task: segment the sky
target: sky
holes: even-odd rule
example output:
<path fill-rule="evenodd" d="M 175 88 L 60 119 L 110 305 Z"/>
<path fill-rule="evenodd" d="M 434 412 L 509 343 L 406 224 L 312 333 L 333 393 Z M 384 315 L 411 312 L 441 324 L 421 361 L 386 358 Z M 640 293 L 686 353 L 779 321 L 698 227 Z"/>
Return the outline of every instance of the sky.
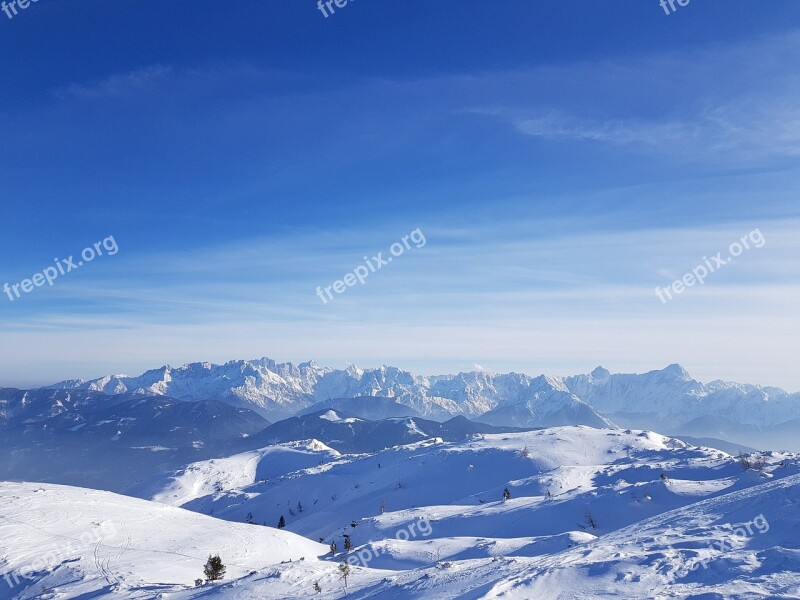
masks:
<path fill-rule="evenodd" d="M 673 12 L 655 0 L 454 2 L 354 0 L 325 17 L 313 0 L 165 1 L 38 0 L 9 19 L 0 11 L 0 221 L 3 225 L 0 292 L 0 387 L 28 387 L 113 373 L 135 374 L 165 364 L 257 358 L 373 368 L 387 363 L 425 375 L 483 369 L 561 375 L 588 372 L 600 364 L 614 372 L 645 372 L 678 362 L 700 381 L 723 379 L 800 389 L 800 246 L 797 184 L 800 165 L 800 4 L 793 0 L 694 0 Z M 656 294 L 719 255 L 730 261 L 664 302 Z M 353 270 L 365 281 L 338 285 Z"/>

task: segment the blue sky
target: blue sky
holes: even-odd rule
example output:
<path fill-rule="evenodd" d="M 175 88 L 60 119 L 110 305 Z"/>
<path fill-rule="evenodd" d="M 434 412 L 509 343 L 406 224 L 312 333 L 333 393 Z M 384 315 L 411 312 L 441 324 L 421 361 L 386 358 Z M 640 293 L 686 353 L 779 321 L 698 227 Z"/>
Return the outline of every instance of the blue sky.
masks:
<path fill-rule="evenodd" d="M 800 289 L 797 182 L 800 141 L 800 3 L 696 0 L 667 16 L 655 0 L 487 3 L 355 0 L 326 19 L 311 0 L 153 3 L 40 0 L 9 20 L 0 12 L 0 151 L 0 213 L 5 251 L 0 255 L 0 283 L 14 284 L 111 235 L 120 249 L 12 301 L 0 294 L 0 385 L 24 386 L 199 360 L 221 361 L 261 356 L 342 366 L 392 364 L 424 373 L 454 372 L 480 365 L 498 371 L 571 374 L 602 364 L 613 371 L 646 371 L 679 361 L 701 380 L 730 379 L 799 389 Z M 758 227 L 766 241 L 664 306 L 653 293 Z M 428 241 L 325 305 L 315 293 L 418 227 Z"/>

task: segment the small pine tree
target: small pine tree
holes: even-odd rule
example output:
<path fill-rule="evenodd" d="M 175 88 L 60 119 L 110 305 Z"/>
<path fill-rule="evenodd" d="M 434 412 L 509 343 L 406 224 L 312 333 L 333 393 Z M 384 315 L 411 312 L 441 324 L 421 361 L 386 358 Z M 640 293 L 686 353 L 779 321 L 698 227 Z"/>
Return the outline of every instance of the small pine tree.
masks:
<path fill-rule="evenodd" d="M 251 512 L 248 512 L 247 516 L 246 514 L 246 523 L 250 524 L 254 524 L 254 518 L 252 513 Z"/>
<path fill-rule="evenodd" d="M 350 574 L 350 567 L 347 562 L 343 560 L 343 562 L 339 566 L 340 575 L 344 582 L 344 588 L 346 594 L 347 586 L 347 579 Z"/>
<path fill-rule="evenodd" d="M 320 587 L 319 581 L 315 581 L 314 586 L 314 588 L 315 592 L 319 594 L 320 593 L 323 591 L 321 585 Z"/>
<path fill-rule="evenodd" d="M 207 582 L 211 582 L 223 579 L 226 571 L 226 567 L 223 564 L 219 555 L 209 556 L 208 560 L 204 568 L 204 572 Z"/>
<path fill-rule="evenodd" d="M 383 514 L 385 513 L 386 509 L 386 504 L 385 499 L 383 499 L 381 500 L 380 509 L 380 513 Z"/>
<path fill-rule="evenodd" d="M 330 545 L 330 550 L 332 555 L 335 555 L 337 551 L 337 546 L 334 540 Z"/>
<path fill-rule="evenodd" d="M 281 516 L 278 523 L 278 528 L 281 529 L 285 527 L 286 525 L 285 519 L 283 515 L 281 515 Z"/>
<path fill-rule="evenodd" d="M 511 498 L 511 494 L 508 488 L 505 488 L 503 492 L 503 500 L 506 501 L 510 500 Z"/>
<path fill-rule="evenodd" d="M 344 538 L 344 547 L 345 551 L 348 551 L 352 549 L 352 544 L 351 539 L 349 535 L 345 535 Z"/>
<path fill-rule="evenodd" d="M 585 523 L 593 529 L 597 529 L 597 525 L 596 521 L 591 513 L 588 508 L 585 510 L 584 521 Z"/>
<path fill-rule="evenodd" d="M 298 500 L 297 506 L 298 512 L 301 513 L 303 512 L 303 506 L 301 502 L 299 501 Z"/>

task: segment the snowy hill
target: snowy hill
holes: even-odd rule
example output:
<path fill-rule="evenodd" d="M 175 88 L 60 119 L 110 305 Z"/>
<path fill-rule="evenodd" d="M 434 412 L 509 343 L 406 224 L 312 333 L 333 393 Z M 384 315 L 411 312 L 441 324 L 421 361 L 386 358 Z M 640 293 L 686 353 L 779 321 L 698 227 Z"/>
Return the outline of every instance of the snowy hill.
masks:
<path fill-rule="evenodd" d="M 586 427 L 566 427 L 522 433 L 482 435 L 458 442 L 428 440 L 367 455 L 343 455 L 332 460 L 328 447 L 318 443 L 319 462 L 294 470 L 274 466 L 282 475 L 218 490 L 181 505 L 222 518 L 241 522 L 251 512 L 258 522 L 276 523 L 284 515 L 288 529 L 313 538 L 331 536 L 355 519 L 361 523 L 353 534 L 354 541 L 365 542 L 381 539 L 401 512 L 405 520 L 427 515 L 435 520 L 439 535 L 493 536 L 504 530 L 509 515 L 538 514 L 515 526 L 514 534 L 529 536 L 555 535 L 579 528 L 587 505 L 597 511 L 600 531 L 607 532 L 649 516 L 717 494 L 754 485 L 764 480 L 768 472 L 744 471 L 735 459 L 717 450 L 690 447 L 681 441 L 649 432 L 599 430 Z M 772 462 L 789 461 L 772 469 L 769 476 L 787 476 L 799 471 L 791 455 L 773 454 Z M 176 475 L 178 481 L 205 472 L 219 474 L 209 463 L 199 463 Z M 513 499 L 509 503 L 500 502 L 504 488 L 509 488 Z M 250 455 L 231 458 L 235 470 Z M 162 487 L 172 488 L 176 479 L 168 478 Z M 295 510 L 298 503 L 306 508 L 302 511 Z M 391 519 L 380 511 L 391 511 Z"/>
<path fill-rule="evenodd" d="M 561 593 L 571 597 L 653 597 L 649 589 L 681 597 L 705 584 L 717 586 L 724 598 L 744 582 L 754 597 L 798 593 L 795 572 L 800 566 L 800 515 L 800 466 L 796 456 L 771 453 L 760 470 L 744 470 L 737 460 L 719 451 L 694 447 L 654 433 L 569 427 L 522 433 L 480 436 L 460 443 L 423 442 L 364 456 L 333 455 L 324 446 L 310 443 L 302 450 L 319 455 L 322 465 L 312 459 L 279 467 L 280 455 L 296 449 L 272 450 L 274 477 L 231 485 L 185 502 L 186 495 L 163 493 L 159 499 L 237 522 L 252 518 L 269 523 L 284 515 L 289 530 L 342 547 L 345 533 L 354 543 L 349 597 L 360 598 L 555 598 Z M 301 598 L 309 594 L 315 581 L 322 581 L 323 598 L 340 598 L 343 586 L 335 568 L 338 556 L 317 565 L 282 565 L 266 576 L 254 576 L 218 589 L 221 598 Z M 196 489 L 199 478 L 225 479 L 218 466 L 199 464 L 165 482 L 164 490 Z M 234 474 L 250 456 L 234 457 L 228 466 Z M 745 538 L 734 533 L 748 522 L 753 533 Z M 712 545 L 719 539 L 730 540 L 722 551 Z M 508 488 L 512 499 L 502 501 L 503 489 Z M 774 527 L 762 533 L 765 527 L 759 515 Z M 707 557 L 707 567 L 691 568 Z M 189 591 L 180 598 L 196 597 Z"/>
<path fill-rule="evenodd" d="M 209 555 L 218 553 L 225 558 L 229 578 L 238 578 L 284 561 L 304 559 L 313 563 L 327 548 L 291 533 L 268 528 L 227 523 L 176 508 L 105 492 L 45 484 L 0 483 L 0 570 L 5 575 L 0 581 L 0 599 L 108 597 L 153 599 L 163 590 L 176 591 L 193 588 L 194 580 L 203 576 L 203 567 Z"/>
<path fill-rule="evenodd" d="M 311 597 L 338 599 L 345 595 L 339 569 L 346 534 L 353 543 L 347 597 L 395 600 L 414 598 L 502 598 L 687 597 L 711 590 L 719 597 L 765 598 L 797 596 L 800 559 L 800 462 L 795 454 L 765 453 L 748 465 L 718 450 L 699 448 L 653 432 L 563 427 L 526 432 L 474 436 L 454 443 L 433 439 L 363 455 L 344 455 L 317 441 L 294 442 L 193 464 L 167 477 L 154 478 L 140 493 L 159 502 L 46 484 L 0 484 L 0 569 L 17 587 L 0 587 L 0 598 L 123 598 L 289 600 Z M 218 552 L 229 569 L 224 581 L 193 588 L 208 555 Z M 48 559 L 30 571 L 27 565 L 43 556 Z M 287 525 L 285 530 L 273 529 L 282 515 Z M 337 542 L 337 555 L 331 555 L 327 544 Z M 30 577 L 15 581 L 21 570 Z"/>

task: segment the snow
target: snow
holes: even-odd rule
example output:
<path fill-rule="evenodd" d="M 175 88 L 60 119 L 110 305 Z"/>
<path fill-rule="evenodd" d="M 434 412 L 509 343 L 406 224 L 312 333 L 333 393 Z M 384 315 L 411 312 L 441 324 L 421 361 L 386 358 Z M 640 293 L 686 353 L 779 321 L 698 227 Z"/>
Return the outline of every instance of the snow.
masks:
<path fill-rule="evenodd" d="M 269 600 L 338 599 L 346 595 L 339 570 L 345 534 L 354 542 L 346 597 L 383 599 L 678 598 L 800 598 L 800 456 L 777 452 L 763 454 L 763 468 L 744 470 L 738 459 L 718 450 L 694 446 L 656 432 L 569 426 L 506 434 L 478 434 L 452 443 L 433 438 L 368 454 L 341 454 L 316 439 L 286 443 L 187 465 L 178 471 L 157 475 L 139 490 L 140 499 L 81 488 L 33 483 L 0 483 L 0 570 L 15 587 L 0 578 L 0 599 L 128 598 Z M 193 587 L 209 555 L 218 553 L 228 569 L 224 581 Z M 328 546 L 334 540 L 340 550 L 332 557 Z M 283 515 L 286 529 L 273 528 Z M 330 409 L 329 420 L 343 417 Z M 414 418 L 399 420 L 413 426 Z"/>
<path fill-rule="evenodd" d="M 0 598 L 34 598 L 44 588 L 69 588 L 69 593 L 54 592 L 53 598 L 74 598 L 84 594 L 99 594 L 133 598 L 153 598 L 162 589 L 178 590 L 188 588 L 200 576 L 208 554 L 221 554 L 233 579 L 287 560 L 315 561 L 327 548 L 288 532 L 250 525 L 228 523 L 177 508 L 105 492 L 45 484 L 0 483 L 0 563 L 6 577 L 0 581 Z"/>
<path fill-rule="evenodd" d="M 361 419 L 355 418 L 346 418 L 339 416 L 334 410 L 330 410 L 319 416 L 320 419 L 326 420 L 331 422 L 340 423 L 352 423 L 361 421 Z"/>

